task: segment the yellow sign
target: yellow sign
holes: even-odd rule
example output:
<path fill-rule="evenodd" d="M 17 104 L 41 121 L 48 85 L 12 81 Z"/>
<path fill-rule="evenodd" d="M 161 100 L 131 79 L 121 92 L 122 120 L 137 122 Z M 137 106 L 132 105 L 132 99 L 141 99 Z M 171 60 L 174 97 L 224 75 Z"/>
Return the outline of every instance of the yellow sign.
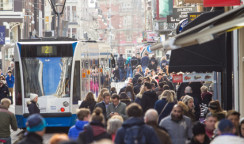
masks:
<path fill-rule="evenodd" d="M 43 54 L 52 54 L 53 52 L 53 47 L 51 46 L 42 46 L 42 49 L 41 50 Z"/>
<path fill-rule="evenodd" d="M 49 23 L 49 16 L 45 16 L 45 22 Z"/>

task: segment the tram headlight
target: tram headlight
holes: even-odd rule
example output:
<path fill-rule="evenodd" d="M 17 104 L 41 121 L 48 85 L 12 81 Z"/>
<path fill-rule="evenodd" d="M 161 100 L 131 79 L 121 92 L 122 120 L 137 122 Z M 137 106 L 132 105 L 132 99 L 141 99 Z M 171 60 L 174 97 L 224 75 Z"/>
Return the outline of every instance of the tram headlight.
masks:
<path fill-rule="evenodd" d="M 63 101 L 63 106 L 66 107 L 70 106 L 69 105 L 69 104 L 66 100 L 64 103 Z"/>

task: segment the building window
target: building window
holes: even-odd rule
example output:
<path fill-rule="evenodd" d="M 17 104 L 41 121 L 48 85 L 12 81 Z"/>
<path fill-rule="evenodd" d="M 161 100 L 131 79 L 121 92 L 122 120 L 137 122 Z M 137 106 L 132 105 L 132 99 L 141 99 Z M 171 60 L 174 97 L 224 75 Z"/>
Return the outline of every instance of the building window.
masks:
<path fill-rule="evenodd" d="M 0 11 L 12 11 L 13 9 L 13 0 L 0 0 Z"/>

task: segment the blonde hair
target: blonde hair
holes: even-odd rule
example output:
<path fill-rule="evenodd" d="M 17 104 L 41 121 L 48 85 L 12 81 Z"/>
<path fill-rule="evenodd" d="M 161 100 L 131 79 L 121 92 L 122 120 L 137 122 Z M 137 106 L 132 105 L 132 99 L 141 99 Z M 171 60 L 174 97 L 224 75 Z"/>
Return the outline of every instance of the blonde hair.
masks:
<path fill-rule="evenodd" d="M 174 102 L 174 97 L 171 91 L 172 90 L 164 90 L 162 94 L 160 95 L 160 99 L 167 98 L 165 99 L 169 102 Z"/>
<path fill-rule="evenodd" d="M 136 96 L 136 97 L 141 98 L 142 98 L 143 93 L 145 92 L 144 85 L 142 85 L 140 89 L 140 91 Z"/>
<path fill-rule="evenodd" d="M 3 107 L 8 109 L 11 104 L 11 100 L 7 98 L 3 98 L 1 101 L 1 104 Z"/>
<path fill-rule="evenodd" d="M 208 90 L 209 89 L 205 86 L 203 86 L 199 89 L 201 89 L 201 92 L 207 92 Z"/>
<path fill-rule="evenodd" d="M 108 92 L 110 91 L 106 88 L 103 88 L 100 92 L 98 96 L 97 101 L 98 103 L 102 101 L 103 101 L 104 97 L 103 99 L 103 94 L 107 91 Z"/>

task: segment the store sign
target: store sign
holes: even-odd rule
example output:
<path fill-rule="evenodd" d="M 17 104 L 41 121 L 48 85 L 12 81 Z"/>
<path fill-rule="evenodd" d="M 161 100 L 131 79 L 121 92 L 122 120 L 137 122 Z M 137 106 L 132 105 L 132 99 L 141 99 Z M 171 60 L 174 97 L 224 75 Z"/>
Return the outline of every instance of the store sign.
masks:
<path fill-rule="evenodd" d="M 192 21 L 202 14 L 202 12 L 190 12 L 192 13 L 188 13 L 188 22 L 191 22 Z"/>
<path fill-rule="evenodd" d="M 209 81 L 214 81 L 214 74 L 212 73 L 187 73 L 189 74 L 185 74 L 173 75 L 173 79 L 172 81 L 173 83 L 184 82 L 194 82 Z"/>
<path fill-rule="evenodd" d="M 167 23 L 178 23 L 182 20 L 179 18 L 173 17 L 172 15 L 168 15 L 167 18 Z"/>
<path fill-rule="evenodd" d="M 157 33 L 153 32 L 147 32 L 147 42 L 156 42 L 157 40 Z"/>
<path fill-rule="evenodd" d="M 229 6 L 240 5 L 240 0 L 204 0 L 204 7 L 218 7 Z"/>
<path fill-rule="evenodd" d="M 203 3 L 203 0 L 184 0 L 185 3 Z"/>
<path fill-rule="evenodd" d="M 195 12 L 197 11 L 197 8 L 195 7 L 184 7 L 180 8 L 173 8 L 173 13 L 172 15 L 168 15 L 167 18 L 167 23 L 178 23 L 182 20 L 186 18 L 188 18 L 188 13 Z"/>
<path fill-rule="evenodd" d="M 5 43 L 5 29 L 6 31 L 5 26 L 0 26 L 0 45 L 4 45 Z"/>

